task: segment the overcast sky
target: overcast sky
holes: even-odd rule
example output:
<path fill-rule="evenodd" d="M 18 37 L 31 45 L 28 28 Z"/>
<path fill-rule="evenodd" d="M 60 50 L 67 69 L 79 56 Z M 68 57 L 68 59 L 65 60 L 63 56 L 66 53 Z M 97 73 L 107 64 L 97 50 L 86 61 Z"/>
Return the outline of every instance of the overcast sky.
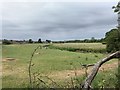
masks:
<path fill-rule="evenodd" d="M 97 38 L 102 38 L 106 35 L 104 34 L 111 29 L 116 27 L 117 25 L 117 16 L 114 12 L 113 14 L 112 6 L 118 4 L 115 2 L 56 2 L 52 1 L 54 2 L 7 2 L 3 3 L 2 8 L 2 38 L 9 39 L 22 39 L 20 40 L 32 38 L 34 40 L 38 40 L 38 38 L 41 38 L 43 40 L 49 39 L 54 40 L 67 40 L 82 39 L 94 37 Z"/>

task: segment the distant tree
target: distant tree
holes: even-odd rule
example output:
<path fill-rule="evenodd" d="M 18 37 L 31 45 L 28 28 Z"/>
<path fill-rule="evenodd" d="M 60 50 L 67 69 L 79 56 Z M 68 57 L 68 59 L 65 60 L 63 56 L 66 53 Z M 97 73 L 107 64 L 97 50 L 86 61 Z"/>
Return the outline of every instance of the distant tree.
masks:
<path fill-rule="evenodd" d="M 89 42 L 96 42 L 96 39 L 93 37 L 91 37 L 91 41 Z"/>
<path fill-rule="evenodd" d="M 9 40 L 5 39 L 1 41 L 3 42 L 2 43 L 6 45 L 12 44 L 13 43 Z"/>
<path fill-rule="evenodd" d="M 46 40 L 47 43 L 51 43 L 51 40 Z"/>
<path fill-rule="evenodd" d="M 95 40 L 95 38 L 93 37 L 91 37 L 91 40 Z"/>
<path fill-rule="evenodd" d="M 42 43 L 41 39 L 38 39 L 38 43 Z"/>
<path fill-rule="evenodd" d="M 29 39 L 28 43 L 33 43 L 33 40 L 31 39 Z"/>
<path fill-rule="evenodd" d="M 84 41 L 82 42 L 89 43 L 89 40 L 88 39 L 84 39 Z"/>

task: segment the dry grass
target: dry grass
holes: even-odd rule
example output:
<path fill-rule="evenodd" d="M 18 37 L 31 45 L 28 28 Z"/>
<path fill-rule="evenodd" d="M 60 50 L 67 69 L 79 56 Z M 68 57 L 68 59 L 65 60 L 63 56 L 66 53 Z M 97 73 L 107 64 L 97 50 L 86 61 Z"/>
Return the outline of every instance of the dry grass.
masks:
<path fill-rule="evenodd" d="M 48 76 L 55 79 L 65 79 L 73 77 L 75 77 L 75 73 L 77 76 L 81 76 L 85 75 L 85 68 L 79 68 L 81 69 L 73 70 L 69 70 L 59 71 L 53 72 L 50 74 Z M 103 71 L 108 71 L 113 69 L 118 68 L 118 62 L 116 61 L 112 62 L 114 61 L 111 62 L 110 60 L 111 63 L 108 63 L 101 66 L 99 70 L 100 72 Z M 87 71 L 89 72 L 87 73 L 90 73 L 93 67 L 89 67 Z"/>
<path fill-rule="evenodd" d="M 104 45 L 101 43 L 63 43 L 59 44 L 54 44 L 54 46 L 63 47 L 69 47 L 74 48 L 87 49 L 105 49 L 106 47 L 106 45 Z"/>

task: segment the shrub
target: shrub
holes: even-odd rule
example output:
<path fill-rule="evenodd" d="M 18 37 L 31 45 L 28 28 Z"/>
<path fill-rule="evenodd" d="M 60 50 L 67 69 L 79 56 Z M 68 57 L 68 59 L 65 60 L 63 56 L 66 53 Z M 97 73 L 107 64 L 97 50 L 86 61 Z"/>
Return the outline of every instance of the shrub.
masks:
<path fill-rule="evenodd" d="M 5 39 L 1 42 L 6 45 L 12 44 L 13 43 L 9 40 Z"/>
<path fill-rule="evenodd" d="M 33 43 L 33 40 L 31 39 L 30 38 L 28 42 L 30 43 Z"/>
<path fill-rule="evenodd" d="M 106 33 L 105 39 L 107 44 L 107 49 L 106 47 L 107 51 L 108 52 L 114 52 L 120 50 L 120 29 L 112 29 L 112 30 Z"/>

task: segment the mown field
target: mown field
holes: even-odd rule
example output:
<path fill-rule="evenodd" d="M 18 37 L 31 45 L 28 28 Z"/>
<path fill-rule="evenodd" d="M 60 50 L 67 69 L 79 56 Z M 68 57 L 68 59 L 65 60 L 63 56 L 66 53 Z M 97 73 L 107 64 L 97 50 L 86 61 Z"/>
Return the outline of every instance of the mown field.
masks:
<path fill-rule="evenodd" d="M 103 45 L 100 43 L 68 43 L 66 44 L 53 44 L 51 49 L 51 45 L 50 48 L 40 48 L 35 52 L 32 63 L 32 80 L 36 82 L 34 82 L 35 87 L 62 87 L 66 88 L 79 86 L 79 85 L 85 78 L 85 68 L 80 64 L 93 64 L 97 62 L 99 60 L 107 56 L 109 54 L 97 52 L 95 53 L 94 51 L 88 52 L 72 52 L 68 50 L 67 50 L 63 48 L 69 47 L 75 49 L 77 48 L 82 49 L 80 48 L 87 50 L 87 49 L 96 50 L 105 49 L 105 45 Z M 31 55 L 34 50 L 39 44 L 22 44 L 20 45 L 3 45 L 2 48 L 2 63 L 3 69 L 2 74 L 3 72 L 2 79 L 2 84 L 3 88 L 28 88 L 29 84 L 28 70 L 29 62 Z M 100 70 L 100 71 L 94 81 L 93 80 L 92 86 L 96 88 L 105 87 L 109 87 L 113 88 L 117 86 L 117 79 L 118 79 L 116 75 L 117 71 L 117 60 L 113 60 L 113 61 L 106 63 Z M 92 68 L 91 66 L 88 70 L 88 74 Z M 60 46 L 61 47 L 64 49 L 59 49 Z M 42 47 L 45 44 L 41 44 Z M 59 47 L 58 48 L 54 48 L 57 47 Z"/>

